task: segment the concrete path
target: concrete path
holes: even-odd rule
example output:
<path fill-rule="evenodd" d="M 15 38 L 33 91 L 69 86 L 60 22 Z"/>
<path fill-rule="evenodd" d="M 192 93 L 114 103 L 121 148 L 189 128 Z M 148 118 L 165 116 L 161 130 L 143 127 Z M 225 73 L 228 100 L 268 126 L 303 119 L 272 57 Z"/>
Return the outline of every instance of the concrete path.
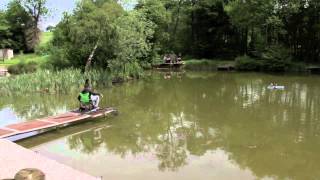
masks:
<path fill-rule="evenodd" d="M 47 180 L 98 180 L 101 178 L 94 177 L 89 175 L 73 169 L 65 165 L 59 163 L 53 160 L 48 159 L 30 150 L 24 148 L 18 145 L 6 140 L 0 139 L 0 179 L 13 178 L 18 171 L 22 169 L 29 168 L 35 168 L 41 170 L 45 175 Z"/>

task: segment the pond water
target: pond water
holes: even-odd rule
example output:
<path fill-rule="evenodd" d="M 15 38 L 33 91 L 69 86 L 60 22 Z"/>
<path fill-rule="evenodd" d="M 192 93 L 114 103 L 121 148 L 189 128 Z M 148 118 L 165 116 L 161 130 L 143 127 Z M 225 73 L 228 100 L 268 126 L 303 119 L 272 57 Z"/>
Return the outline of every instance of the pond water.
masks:
<path fill-rule="evenodd" d="M 120 112 L 118 116 L 101 119 L 91 122 L 70 127 L 19 142 L 23 146 L 38 152 L 43 155 L 95 176 L 100 176 L 104 179 L 174 180 L 179 179 L 188 180 L 203 179 L 316 179 L 320 177 L 320 76 L 271 75 L 254 73 L 206 73 L 200 72 L 172 73 L 170 77 L 162 73 L 149 72 L 151 73 L 146 79 L 127 83 L 104 90 L 100 90 L 104 95 L 102 106 L 106 105 L 116 107 Z M 4 125 L 59 113 L 72 109 L 77 106 L 76 92 L 69 95 L 43 95 L 35 94 L 26 96 L 6 97 L 1 98 L 0 107 L 0 126 Z M 272 81 L 285 86 L 285 90 L 270 90 L 266 88 Z"/>

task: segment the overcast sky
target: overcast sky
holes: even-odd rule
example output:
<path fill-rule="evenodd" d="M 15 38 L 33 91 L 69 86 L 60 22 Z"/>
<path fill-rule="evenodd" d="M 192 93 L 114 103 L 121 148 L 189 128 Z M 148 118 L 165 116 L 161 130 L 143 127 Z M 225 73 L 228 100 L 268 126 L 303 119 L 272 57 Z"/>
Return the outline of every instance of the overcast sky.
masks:
<path fill-rule="evenodd" d="M 43 29 L 43 30 L 50 25 L 56 25 L 61 19 L 63 15 L 63 12 L 72 12 L 76 5 L 76 2 L 80 0 L 47 0 L 47 5 L 46 5 L 50 10 L 50 16 L 44 19 L 42 19 L 41 25 L 41 29 Z M 11 0 L 0 0 L 0 8 L 1 10 L 5 10 L 7 6 L 7 5 Z M 127 7 L 127 9 L 133 9 L 131 8 L 135 5 L 132 4 L 130 5 L 126 5 Z"/>

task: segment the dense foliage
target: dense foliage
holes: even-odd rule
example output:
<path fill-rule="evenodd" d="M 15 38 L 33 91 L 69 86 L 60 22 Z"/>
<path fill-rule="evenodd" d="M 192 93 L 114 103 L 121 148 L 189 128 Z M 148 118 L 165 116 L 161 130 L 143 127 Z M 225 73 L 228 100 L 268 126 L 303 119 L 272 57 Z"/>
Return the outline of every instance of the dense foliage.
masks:
<path fill-rule="evenodd" d="M 144 14 L 136 11 L 126 12 L 119 4 L 112 0 L 104 0 L 98 1 L 84 0 L 80 2 L 72 15 L 66 14 L 61 22 L 57 26 L 54 31 L 54 37 L 52 43 L 52 63 L 56 68 L 75 67 L 84 69 L 90 56 L 93 56 L 92 65 L 100 68 L 107 69 L 120 76 L 139 76 L 141 72 L 141 67 L 152 60 L 152 44 L 151 40 L 153 37 L 155 27 L 152 22 L 145 18 Z"/>
<path fill-rule="evenodd" d="M 54 62 L 58 65 L 65 67 L 74 66 L 83 68 L 94 47 L 98 44 L 94 57 L 94 64 L 118 72 L 129 75 L 126 69 L 138 69 L 147 64 L 152 62 L 152 59 L 166 53 L 181 53 L 185 56 L 197 58 L 214 58 L 227 59 L 239 57 L 237 61 L 239 65 L 243 62 L 242 69 L 261 69 L 269 71 L 284 71 L 295 61 L 306 62 L 319 62 L 320 58 L 320 4 L 314 0 L 291 1 L 273 0 L 227 0 L 161 0 L 157 1 L 149 0 L 140 0 L 133 11 L 129 12 L 125 11 L 114 0 L 103 0 L 99 1 L 83 0 L 79 4 L 73 15 L 66 15 L 64 19 L 55 30 L 55 38 L 54 45 L 56 49 Z"/>
<path fill-rule="evenodd" d="M 165 13 L 159 8 L 153 10 L 149 16 L 152 20 L 156 14 L 162 14 L 158 17 L 169 17 L 165 25 L 158 26 L 157 32 L 164 32 L 169 36 L 161 47 L 169 47 L 169 51 L 181 52 L 185 55 L 192 56 L 198 58 L 214 58 L 221 57 L 226 58 L 247 55 L 256 59 L 260 59 L 274 47 L 277 46 L 288 51 L 293 60 L 298 60 L 306 62 L 319 62 L 320 58 L 320 2 L 317 0 L 295 0 L 291 1 L 277 0 L 171 0 L 162 0 L 156 2 L 166 8 Z M 140 0 L 136 8 L 146 10 L 151 9 L 152 0 Z M 160 41 L 155 43 L 162 43 Z"/>
<path fill-rule="evenodd" d="M 48 54 L 47 50 L 51 51 L 51 64 L 58 69 L 73 67 L 80 68 L 84 70 L 91 66 L 111 71 L 116 74 L 126 76 L 140 76 L 142 68 L 147 67 L 156 59 L 166 53 L 180 53 L 184 56 L 192 57 L 196 59 L 206 58 L 233 59 L 237 58 L 237 64 L 244 69 L 255 69 L 259 64 L 259 69 L 277 71 L 283 71 L 295 62 L 316 63 L 320 62 L 320 1 L 313 0 L 212 0 L 138 0 L 134 10 L 126 11 L 120 3 L 124 1 L 106 0 L 80 0 L 72 14 L 65 13 L 62 21 L 55 27 L 48 28 L 55 34 L 50 47 L 38 48 L 39 54 Z M 44 5 L 45 0 L 14 0 L 8 5 L 8 9 L 4 12 L 0 12 L 0 27 L 1 47 L 12 47 L 16 50 L 32 50 L 37 41 L 38 34 L 36 28 L 39 22 L 39 16 L 47 15 L 48 11 Z M 34 10 L 32 7 L 40 7 Z M 31 33 L 32 39 L 28 38 Z"/>

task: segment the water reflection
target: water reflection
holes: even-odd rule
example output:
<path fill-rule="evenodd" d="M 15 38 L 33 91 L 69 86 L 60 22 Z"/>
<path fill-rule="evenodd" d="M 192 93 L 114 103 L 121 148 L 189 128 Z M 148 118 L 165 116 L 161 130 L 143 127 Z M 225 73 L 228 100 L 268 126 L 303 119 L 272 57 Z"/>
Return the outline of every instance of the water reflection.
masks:
<path fill-rule="evenodd" d="M 77 106 L 77 102 L 75 93 L 71 93 L 67 95 L 58 95 L 54 94 L 52 95 L 36 93 L 34 94 L 27 94 L 24 96 L 6 96 L 1 98 L 0 105 L 0 125 L 5 125 L 20 122 L 31 120 L 38 118 L 43 117 L 50 115 L 54 115 L 68 111 L 73 109 Z"/>
<path fill-rule="evenodd" d="M 48 155 L 70 157 L 69 154 L 77 153 L 77 159 L 61 160 L 67 164 L 95 175 L 118 179 L 163 179 L 192 179 L 196 178 L 205 179 L 254 179 L 258 178 L 283 179 L 317 179 L 320 175 L 317 171 L 320 167 L 319 160 L 320 141 L 319 134 L 320 79 L 315 76 L 306 77 L 290 76 L 276 76 L 259 74 L 219 73 L 210 74 L 192 73 L 173 75 L 169 80 L 164 78 L 162 74 L 152 74 L 147 80 L 130 83 L 104 91 L 106 98 L 103 103 L 118 107 L 120 113 L 118 117 L 107 119 L 103 119 L 96 123 L 77 126 L 74 131 L 66 130 L 57 134 L 51 133 L 36 139 L 22 142 L 22 144 Z M 282 91 L 267 90 L 267 85 L 276 80 L 287 87 Z M 64 147 L 62 152 L 49 152 L 56 147 Z M 115 168 L 123 168 L 123 172 L 118 172 Z M 156 174 L 157 178 L 151 175 Z"/>

